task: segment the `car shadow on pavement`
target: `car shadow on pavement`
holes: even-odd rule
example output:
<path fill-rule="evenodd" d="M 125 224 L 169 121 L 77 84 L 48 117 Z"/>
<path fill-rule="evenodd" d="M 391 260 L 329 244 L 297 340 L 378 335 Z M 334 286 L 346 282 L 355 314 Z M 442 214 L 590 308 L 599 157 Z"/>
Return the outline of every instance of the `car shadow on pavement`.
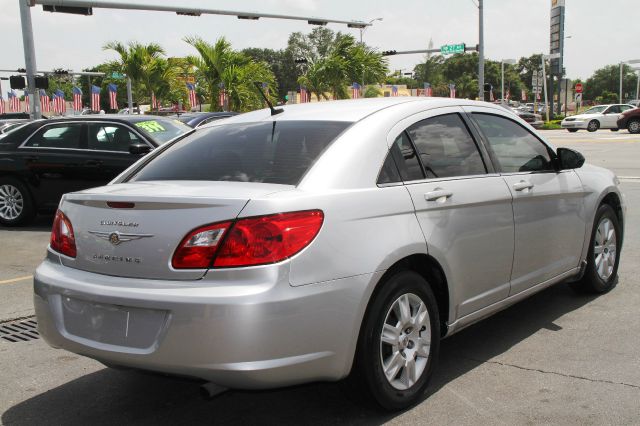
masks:
<path fill-rule="evenodd" d="M 26 226 L 11 226 L 11 227 L 0 225 L 0 231 L 8 231 L 12 232 L 27 231 L 47 231 L 47 232 L 51 230 L 54 218 L 54 215 L 50 214 L 38 214 L 33 220 L 33 221 Z"/>
<path fill-rule="evenodd" d="M 76 379 L 19 403 L 7 410 L 1 417 L 2 423 L 14 425 L 71 424 L 182 424 L 381 424 L 394 418 L 399 413 L 389 414 L 358 402 L 342 383 L 319 383 L 261 392 L 229 391 L 209 401 L 200 398 L 199 383 L 111 369 L 104 369 Z M 447 384 L 521 342 L 542 329 L 561 330 L 554 322 L 558 318 L 589 303 L 594 297 L 577 295 L 566 285 L 561 284 L 550 288 L 510 308 L 443 341 L 441 348 L 440 360 L 427 396 L 436 393 Z"/>

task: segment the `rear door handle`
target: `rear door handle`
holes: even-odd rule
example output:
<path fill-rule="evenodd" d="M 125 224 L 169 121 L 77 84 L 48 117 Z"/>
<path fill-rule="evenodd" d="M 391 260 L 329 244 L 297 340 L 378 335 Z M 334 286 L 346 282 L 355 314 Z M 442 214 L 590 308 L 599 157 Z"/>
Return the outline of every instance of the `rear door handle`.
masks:
<path fill-rule="evenodd" d="M 520 180 L 522 181 L 513 184 L 513 187 L 515 191 L 523 191 L 532 189 L 535 186 L 531 182 L 523 180 Z"/>
<path fill-rule="evenodd" d="M 424 194 L 426 200 L 429 201 L 445 202 L 448 198 L 452 197 L 453 193 L 450 191 L 439 188 L 436 188 L 435 190 L 428 192 Z"/>

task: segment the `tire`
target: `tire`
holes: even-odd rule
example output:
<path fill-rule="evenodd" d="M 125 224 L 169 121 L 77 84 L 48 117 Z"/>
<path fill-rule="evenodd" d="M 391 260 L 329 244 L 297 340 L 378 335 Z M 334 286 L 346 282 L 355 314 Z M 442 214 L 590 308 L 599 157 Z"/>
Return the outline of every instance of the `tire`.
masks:
<path fill-rule="evenodd" d="M 439 351 L 440 337 L 440 323 L 437 302 L 431 289 L 423 277 L 412 271 L 399 271 L 382 282 L 380 290 L 369 303 L 359 338 L 354 368 L 350 379 L 380 406 L 388 410 L 399 410 L 412 406 L 422 397 L 432 375 Z M 409 306 L 409 315 L 403 320 L 396 314 L 404 306 Z M 414 368 L 413 379 L 408 381 L 412 370 L 406 367 L 412 364 Z M 382 341 L 384 329 L 387 341 Z M 420 306 L 426 309 L 427 317 Z M 389 378 L 385 373 L 385 363 Z M 428 340 L 429 347 L 425 347 Z M 389 340 L 396 343 L 392 345 Z"/>
<path fill-rule="evenodd" d="M 634 120 L 630 120 L 627 124 L 627 128 L 629 132 L 629 133 L 636 134 L 640 133 L 640 120 L 636 119 L 632 119 Z"/>
<path fill-rule="evenodd" d="M 568 132 L 573 133 L 577 132 L 579 130 L 577 129 L 568 129 L 567 128 Z"/>
<path fill-rule="evenodd" d="M 7 226 L 18 226 L 28 224 L 33 218 L 35 214 L 35 210 L 31 196 L 26 186 L 20 180 L 10 177 L 0 177 L 0 224 Z"/>
<path fill-rule="evenodd" d="M 622 239 L 622 233 L 616 213 L 611 206 L 604 204 L 598 208 L 596 213 L 587 256 L 587 264 L 584 275 L 581 280 L 571 284 L 574 289 L 581 292 L 601 294 L 609 291 L 614 288 L 618 281 L 617 273 L 619 262 Z M 609 235 L 605 235 L 607 231 Z"/>
<path fill-rule="evenodd" d="M 600 123 L 596 120 L 592 120 L 588 123 L 587 128 L 587 130 L 590 132 L 594 132 L 598 130 L 600 127 Z"/>

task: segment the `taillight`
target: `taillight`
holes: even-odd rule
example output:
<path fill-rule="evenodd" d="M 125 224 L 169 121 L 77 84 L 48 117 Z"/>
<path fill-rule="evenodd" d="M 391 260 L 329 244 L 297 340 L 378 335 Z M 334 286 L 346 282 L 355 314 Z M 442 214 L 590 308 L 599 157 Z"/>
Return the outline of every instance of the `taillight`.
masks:
<path fill-rule="evenodd" d="M 172 266 L 177 269 L 200 269 L 209 267 L 223 237 L 231 225 L 231 222 L 225 222 L 202 227 L 190 232 L 182 241 L 174 254 L 172 261 Z"/>
<path fill-rule="evenodd" d="M 50 247 L 56 251 L 67 256 L 75 258 L 77 253 L 73 228 L 69 219 L 59 209 L 56 213 L 53 224 L 50 241 Z"/>
<path fill-rule="evenodd" d="M 174 255 L 172 263 L 175 268 L 239 267 L 266 264 L 279 262 L 293 256 L 311 243 L 320 230 L 324 217 L 323 212 L 319 210 L 284 213 L 241 219 L 233 223 L 228 222 L 207 226 L 193 231 L 185 237 Z M 192 241 L 203 241 L 196 249 Z M 206 234 L 213 231 L 218 233 L 214 235 Z"/>

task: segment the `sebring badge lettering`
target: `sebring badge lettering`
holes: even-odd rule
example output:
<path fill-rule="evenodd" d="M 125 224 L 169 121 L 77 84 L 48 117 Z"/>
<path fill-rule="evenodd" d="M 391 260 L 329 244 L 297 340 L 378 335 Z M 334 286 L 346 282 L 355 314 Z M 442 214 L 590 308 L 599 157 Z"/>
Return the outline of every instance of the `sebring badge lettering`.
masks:
<path fill-rule="evenodd" d="M 132 227 L 138 227 L 139 225 L 138 223 L 134 222 L 128 222 L 120 220 L 101 220 L 100 223 L 101 226 L 111 226 Z"/>
<path fill-rule="evenodd" d="M 94 260 L 103 260 L 106 262 L 113 262 L 132 263 L 141 264 L 141 258 L 136 257 L 116 256 L 110 255 L 94 254 L 93 257 Z"/>

